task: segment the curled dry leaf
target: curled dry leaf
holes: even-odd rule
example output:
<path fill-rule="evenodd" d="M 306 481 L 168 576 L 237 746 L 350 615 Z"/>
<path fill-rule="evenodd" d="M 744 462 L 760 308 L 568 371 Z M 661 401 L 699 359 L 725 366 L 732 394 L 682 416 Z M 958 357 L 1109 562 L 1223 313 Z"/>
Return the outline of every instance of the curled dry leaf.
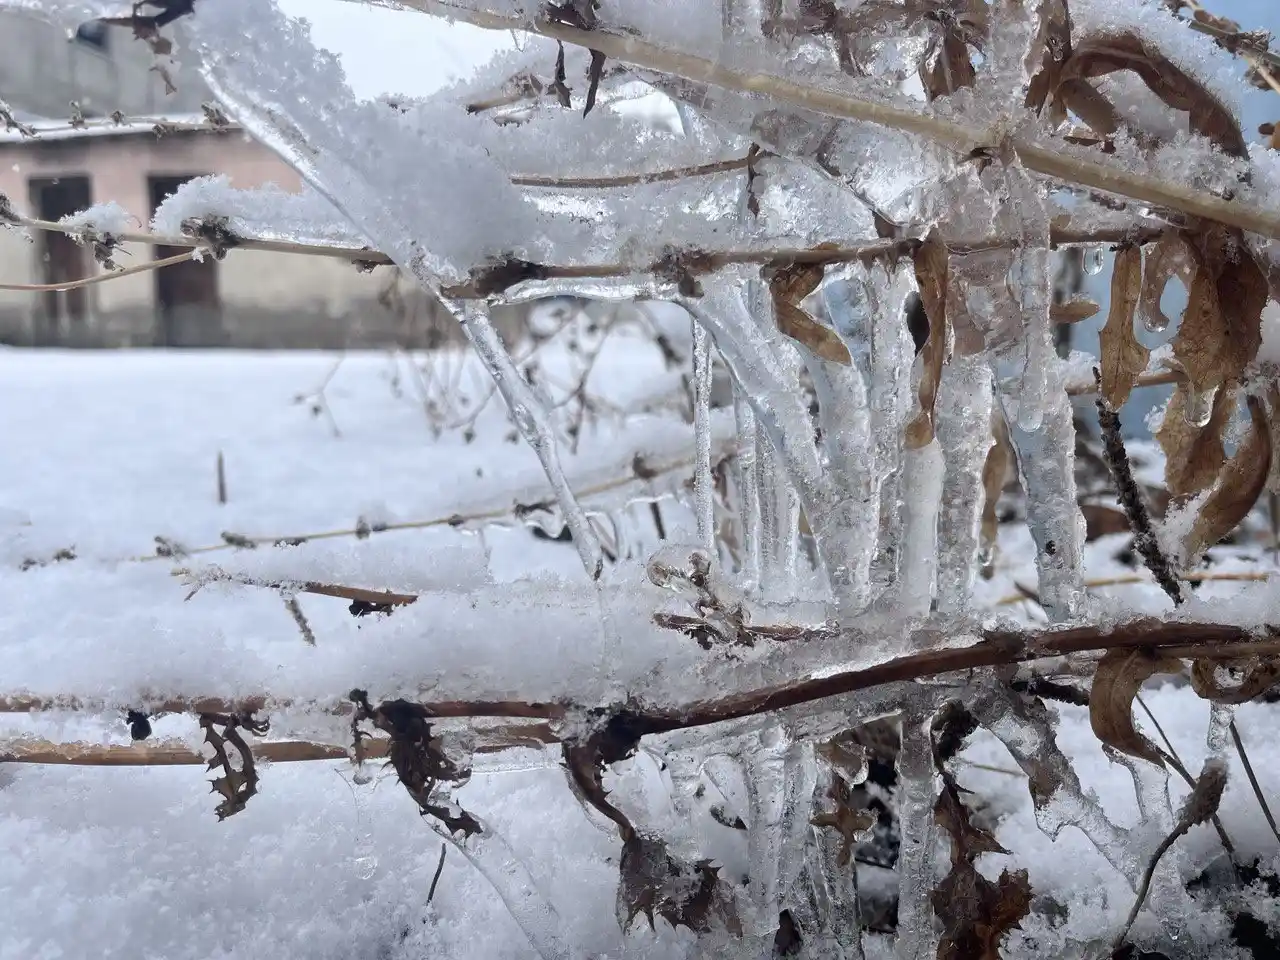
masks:
<path fill-rule="evenodd" d="M 915 449 L 928 445 L 934 438 L 934 410 L 937 393 L 946 357 L 948 335 L 947 300 L 949 254 L 942 240 L 934 232 L 921 244 L 914 256 L 915 271 L 921 300 L 928 320 L 928 337 L 921 352 L 922 370 L 917 390 L 920 409 L 906 427 L 905 441 L 908 449 Z"/>
<path fill-rule="evenodd" d="M 1187 113 L 1191 130 L 1210 139 L 1228 154 L 1239 157 L 1247 156 L 1247 149 L 1240 129 L 1231 112 L 1203 86 L 1171 61 L 1156 47 L 1130 32 L 1116 35 L 1098 34 L 1076 41 L 1059 75 L 1059 88 L 1075 81 L 1102 77 L 1117 71 L 1131 71 L 1137 74 L 1151 91 L 1170 108 Z"/>
<path fill-rule="evenodd" d="M 211 782 L 211 791 L 223 797 L 215 809 L 219 822 L 243 810 L 257 791 L 259 781 L 251 749 L 240 733 L 240 727 L 260 736 L 270 729 L 267 721 L 256 721 L 249 715 L 202 714 L 199 721 L 214 755 L 206 764 L 209 771 L 221 771 L 222 775 Z M 229 743 L 239 755 L 239 764 L 233 764 L 226 748 Z"/>
<path fill-rule="evenodd" d="M 1265 693 L 1280 682 L 1280 658 L 1261 659 L 1247 662 L 1229 663 L 1205 658 L 1194 661 L 1191 672 L 1191 682 L 1194 690 L 1202 698 L 1212 702 L 1226 704 L 1239 704 L 1248 702 Z M 1222 676 L 1234 670 L 1244 670 L 1243 678 L 1236 685 L 1226 686 L 1221 681 Z"/>
<path fill-rule="evenodd" d="M 1223 389 L 1215 394 L 1210 418 L 1204 426 L 1196 426 L 1188 419 L 1188 405 L 1191 401 L 1191 389 L 1182 382 L 1174 390 L 1156 437 L 1166 457 L 1166 486 L 1173 504 L 1182 503 L 1213 485 L 1226 459 L 1222 436 L 1235 406 L 1235 391 Z"/>
<path fill-rule="evenodd" d="M 1176 277 L 1181 281 L 1185 289 L 1189 290 L 1195 273 L 1195 267 L 1190 249 L 1182 235 L 1175 231 L 1168 231 L 1156 243 L 1148 247 L 1143 264 L 1142 286 L 1139 302 L 1139 313 L 1145 325 L 1154 330 L 1165 330 L 1170 322 L 1161 307 L 1161 300 L 1169 281 Z"/>
<path fill-rule="evenodd" d="M 1100 308 L 1099 304 L 1092 300 L 1085 298 L 1074 298 L 1063 303 L 1051 305 L 1051 318 L 1052 322 L 1059 325 L 1077 323 L 1096 315 Z"/>
<path fill-rule="evenodd" d="M 1032 73 L 1025 100 L 1026 107 L 1037 112 L 1042 111 L 1050 94 L 1059 87 L 1062 65 L 1071 58 L 1072 50 L 1072 23 L 1067 0 L 1045 0 L 1039 6 L 1039 29 L 1036 43 L 1032 45 L 1028 60 L 1040 56 L 1039 69 L 1032 74 L 1034 62 L 1027 63 L 1028 73 Z M 1064 119 L 1066 115 L 1050 117 L 1055 123 Z"/>
<path fill-rule="evenodd" d="M 948 95 L 961 88 L 972 87 L 976 79 L 976 72 L 972 64 L 967 43 L 958 22 L 951 18 L 942 27 L 935 57 L 925 59 L 920 65 L 919 74 L 929 101 Z"/>
<path fill-rule="evenodd" d="M 1150 351 L 1138 341 L 1134 328 L 1134 317 L 1141 289 L 1142 275 L 1142 254 L 1138 246 L 1122 245 L 1116 253 L 1111 285 L 1111 300 L 1107 321 L 1100 333 L 1101 369 L 1101 387 L 1103 396 L 1111 407 L 1117 409 L 1125 403 L 1139 375 L 1145 370 Z"/>
<path fill-rule="evenodd" d="M 1271 428 L 1265 406 L 1259 398 L 1249 396 L 1247 402 L 1251 418 L 1251 430 L 1233 457 L 1222 469 L 1215 486 L 1201 509 L 1183 546 L 1184 556 L 1195 556 L 1217 543 L 1237 526 L 1254 506 L 1265 487 L 1271 464 L 1272 451 Z"/>
<path fill-rule="evenodd" d="M 1200 232 L 1184 234 L 1195 271 L 1188 293 L 1188 302 L 1172 346 L 1174 356 L 1192 386 L 1200 392 L 1206 392 L 1238 378 L 1253 360 L 1261 343 L 1261 315 L 1269 297 L 1267 279 L 1248 248 L 1240 231 L 1217 224 L 1206 224 Z"/>
<path fill-rule="evenodd" d="M 1157 673 L 1181 673 L 1182 663 L 1177 658 L 1156 655 L 1138 650 L 1110 650 L 1099 663 L 1094 677 L 1089 706 L 1092 729 L 1102 743 L 1128 755 L 1163 766 L 1163 756 L 1155 744 L 1136 730 L 1133 720 L 1133 703 L 1143 683 Z"/>
<path fill-rule="evenodd" d="M 818 322 L 798 306 L 800 302 L 819 287 L 826 269 L 820 264 L 794 264 L 773 270 L 769 283 L 779 331 L 803 345 L 821 359 L 847 366 L 851 364 L 851 357 L 847 348 L 834 331 Z M 835 244 L 824 244 L 814 249 L 832 249 Z"/>

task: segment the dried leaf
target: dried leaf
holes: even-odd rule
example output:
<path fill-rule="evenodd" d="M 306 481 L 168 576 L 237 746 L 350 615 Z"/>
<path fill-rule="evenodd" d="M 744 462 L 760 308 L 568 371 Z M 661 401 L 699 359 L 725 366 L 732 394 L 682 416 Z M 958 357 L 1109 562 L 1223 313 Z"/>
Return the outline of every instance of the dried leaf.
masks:
<path fill-rule="evenodd" d="M 919 73 L 923 86 L 930 101 L 950 94 L 961 88 L 972 87 L 976 79 L 976 72 L 972 64 L 967 44 L 957 25 L 943 26 L 941 40 L 931 67 L 926 67 L 928 60 L 921 64 Z"/>
<path fill-rule="evenodd" d="M 847 366 L 852 362 L 848 349 L 833 330 L 819 323 L 799 307 L 800 302 L 819 287 L 826 269 L 820 264 L 794 264 L 789 266 L 780 267 L 773 271 L 769 281 L 779 331 L 803 345 L 821 359 Z M 824 244 L 814 249 L 831 249 L 835 244 Z"/>
<path fill-rule="evenodd" d="M 1103 536 L 1115 534 L 1129 534 L 1131 530 L 1127 516 L 1121 510 L 1101 504 L 1088 503 L 1080 505 L 1080 509 L 1086 522 L 1086 541 L 1091 542 Z"/>
<path fill-rule="evenodd" d="M 1137 246 L 1123 245 L 1117 250 L 1112 278 L 1110 307 L 1107 321 L 1100 333 L 1101 367 L 1101 389 L 1106 400 L 1115 410 L 1124 405 L 1139 375 L 1146 369 L 1150 351 L 1138 341 L 1134 328 L 1134 317 L 1141 290 L 1142 274 L 1142 253 Z"/>
<path fill-rule="evenodd" d="M 1202 85 L 1167 58 L 1159 49 L 1131 32 L 1117 35 L 1095 35 L 1075 43 L 1070 58 L 1064 63 L 1059 79 L 1059 87 L 1078 79 L 1091 79 L 1123 70 L 1132 71 L 1170 108 L 1188 113 L 1191 129 L 1213 141 L 1226 153 L 1239 157 L 1247 156 L 1247 149 L 1241 131 L 1232 114 Z"/>
<path fill-rule="evenodd" d="M 1224 389 L 1217 392 L 1209 421 L 1202 428 L 1189 423 L 1186 412 L 1191 390 L 1181 382 L 1175 389 L 1156 437 L 1166 456 L 1166 485 L 1173 503 L 1181 503 L 1210 487 L 1215 481 L 1226 458 L 1222 435 L 1235 405 L 1235 391 Z"/>
<path fill-rule="evenodd" d="M 1230 704 L 1246 703 L 1267 692 L 1280 680 L 1280 658 L 1274 658 L 1232 663 L 1213 659 L 1203 658 L 1193 662 L 1191 673 L 1192 687 L 1201 698 L 1215 703 Z M 1245 674 L 1239 683 L 1233 686 L 1223 686 L 1219 681 L 1219 671 L 1225 673 L 1232 669 L 1245 670 Z"/>
<path fill-rule="evenodd" d="M 219 822 L 241 811 L 256 793 L 259 782 L 251 749 L 238 730 L 243 727 L 258 735 L 264 735 L 268 729 L 267 721 L 256 721 L 247 715 L 201 714 L 199 723 L 205 732 L 205 740 L 213 750 L 214 756 L 206 763 L 209 771 L 220 771 L 224 774 L 211 782 L 211 791 L 223 797 L 215 809 Z M 234 747 L 240 758 L 239 766 L 234 766 L 227 751 L 227 743 Z"/>
<path fill-rule="evenodd" d="M 1098 303 L 1087 298 L 1077 297 L 1063 303 L 1053 304 L 1051 308 L 1051 319 L 1054 324 L 1073 324 L 1090 318 L 1097 314 L 1100 308 Z"/>
<path fill-rule="evenodd" d="M 1163 766 L 1163 757 L 1157 746 L 1135 729 L 1132 711 L 1133 703 L 1143 683 L 1156 673 L 1181 673 L 1182 663 L 1176 658 L 1151 654 L 1144 650 L 1118 650 L 1110 650 L 1099 663 L 1095 673 L 1090 698 L 1090 719 L 1094 734 L 1106 745 L 1128 755 Z"/>
<path fill-rule="evenodd" d="M 584 117 L 589 114 L 595 105 L 598 89 L 606 59 L 604 54 L 595 50 L 590 50 L 590 62 L 588 70 L 588 79 L 589 85 L 583 115 Z"/>
<path fill-rule="evenodd" d="M 945 245 L 936 234 L 931 234 L 917 250 L 914 257 L 915 270 L 920 296 L 929 324 L 928 337 L 922 350 L 922 371 L 917 390 L 920 410 L 906 427 L 905 440 L 908 449 L 924 447 L 934 439 L 934 408 L 946 355 L 948 334 L 947 299 L 949 256 Z"/>
<path fill-rule="evenodd" d="M 1174 230 L 1166 233 L 1154 244 L 1147 248 L 1143 264 L 1142 288 L 1139 301 L 1139 312 L 1145 324 L 1153 329 L 1166 330 L 1170 322 L 1159 304 L 1169 281 L 1176 276 L 1188 291 L 1195 273 L 1195 266 L 1190 248 L 1182 235 Z"/>
<path fill-rule="evenodd" d="M 1188 303 L 1172 345 L 1174 356 L 1194 388 L 1203 392 L 1219 387 L 1228 381 L 1238 379 L 1254 358 L 1261 343 L 1261 315 L 1269 297 L 1267 282 L 1238 230 L 1215 224 L 1207 224 L 1199 233 L 1184 235 L 1196 269 L 1188 293 Z"/>
<path fill-rule="evenodd" d="M 1234 457 L 1223 467 L 1217 483 L 1204 504 L 1184 544 L 1184 556 L 1197 556 L 1231 532 L 1251 510 L 1265 488 L 1272 457 L 1271 429 L 1265 407 L 1259 398 L 1249 396 L 1247 401 L 1252 423 L 1251 431 L 1239 447 Z"/>
<path fill-rule="evenodd" d="M 1009 472 L 1015 464 L 1015 456 L 1009 436 L 1007 425 L 999 411 L 992 415 L 992 445 L 989 449 L 983 468 L 984 503 L 981 521 L 981 539 L 984 544 L 996 545 L 998 537 L 998 503 L 1004 489 Z"/>
<path fill-rule="evenodd" d="M 1075 114 L 1100 138 L 1099 142 L 1103 143 L 1121 127 L 1122 119 L 1114 105 L 1087 80 L 1077 78 L 1063 82 L 1055 98 L 1062 112 Z"/>
<path fill-rule="evenodd" d="M 1031 76 L 1026 95 L 1025 106 L 1038 113 L 1042 111 L 1049 96 L 1059 85 L 1062 66 L 1072 55 L 1072 23 L 1067 0 L 1044 0 L 1039 7 L 1039 30 L 1036 43 L 1032 46 L 1028 61 L 1038 53 L 1040 57 L 1040 69 Z M 1032 72 L 1032 63 L 1028 62 L 1028 73 Z M 1050 117 L 1055 123 L 1063 117 Z"/>
<path fill-rule="evenodd" d="M 731 894 L 719 880 L 718 871 L 708 860 L 690 864 L 674 859 L 668 852 L 665 842 L 660 838 L 634 833 L 623 844 L 617 900 L 617 914 L 621 927 L 626 931 L 637 915 L 644 913 L 653 928 L 655 913 L 665 919 L 674 927 L 685 926 L 696 932 L 705 932 L 719 926 L 736 935 L 741 935 L 742 929 Z"/>
<path fill-rule="evenodd" d="M 875 824 L 877 818 L 875 813 L 868 809 L 855 808 L 849 784 L 837 773 L 833 777 L 827 796 L 833 803 L 834 809 L 814 815 L 810 821 L 813 826 L 835 830 L 841 836 L 841 845 L 837 859 L 838 866 L 849 865 L 855 848 L 863 833 Z"/>

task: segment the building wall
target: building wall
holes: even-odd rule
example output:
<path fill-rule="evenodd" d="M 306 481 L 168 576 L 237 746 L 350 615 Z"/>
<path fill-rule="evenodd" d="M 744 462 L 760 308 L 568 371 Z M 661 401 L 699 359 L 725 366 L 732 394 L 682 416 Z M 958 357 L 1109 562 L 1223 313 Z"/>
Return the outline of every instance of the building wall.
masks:
<path fill-rule="evenodd" d="M 70 100 L 78 101 L 87 115 L 107 116 L 117 109 L 130 116 L 153 116 L 164 113 L 199 113 L 200 103 L 210 97 L 195 71 L 176 64 L 169 68 L 178 92 L 167 95 L 162 77 L 151 69 L 154 59 L 150 49 L 125 27 L 106 27 L 102 46 L 69 37 L 62 27 L 13 13 L 0 13 L 0 97 L 17 109 L 52 118 L 68 118 Z"/>
<path fill-rule="evenodd" d="M 334 348 L 396 344 L 414 349 L 457 338 L 456 324 L 422 292 L 400 288 L 406 306 L 389 310 L 378 299 L 395 274 L 386 266 L 364 274 L 345 261 L 302 255 L 232 249 L 216 268 L 221 311 L 215 321 L 183 330 L 177 345 L 198 346 Z M 137 220 L 139 230 L 146 229 L 151 215 L 149 177 L 226 174 L 235 188 L 250 188 L 272 183 L 291 191 L 301 188 L 298 176 L 266 149 L 239 134 L 182 133 L 158 138 L 149 132 L 0 142 L 0 188 L 18 212 L 36 217 L 30 187 L 32 179 L 89 176 L 91 203 L 115 200 Z M 149 271 L 86 287 L 87 315 L 83 320 L 64 318 L 56 324 L 46 321 L 40 293 L 0 291 L 0 342 L 17 345 L 56 345 L 98 347 L 160 345 L 156 272 Z M 17 231 L 0 228 L 0 283 L 38 283 L 45 279 L 40 247 Z M 154 258 L 155 247 L 127 243 L 115 260 L 123 267 Z M 511 334 L 519 322 L 513 319 L 500 324 Z"/>

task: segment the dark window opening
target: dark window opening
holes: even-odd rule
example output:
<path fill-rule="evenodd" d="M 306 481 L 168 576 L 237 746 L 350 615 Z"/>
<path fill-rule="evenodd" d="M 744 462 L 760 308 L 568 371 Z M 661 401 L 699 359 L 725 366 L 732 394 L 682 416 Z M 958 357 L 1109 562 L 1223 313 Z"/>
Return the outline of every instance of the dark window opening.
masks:
<path fill-rule="evenodd" d="M 80 26 L 76 31 L 75 39 L 79 42 L 99 50 L 105 50 L 108 42 L 108 26 L 100 21 L 91 21 Z"/>
<path fill-rule="evenodd" d="M 185 346 L 216 346 L 222 342 L 222 321 L 218 285 L 217 263 L 210 254 L 201 261 L 189 260 L 155 270 L 156 345 L 168 347 Z M 151 205 L 153 213 L 167 197 L 196 175 L 186 176 L 155 176 L 148 179 Z M 153 258 L 161 259 L 188 252 L 189 248 L 155 245 Z"/>
<path fill-rule="evenodd" d="M 42 284 L 58 284 L 85 278 L 93 274 L 88 250 L 66 234 L 41 231 L 38 242 L 39 270 Z M 66 176 L 52 179 L 32 179 L 29 184 L 31 202 L 41 220 L 55 221 L 84 209 L 91 204 L 90 179 L 86 176 Z M 43 292 L 38 313 L 51 337 L 64 320 L 84 323 L 88 314 L 88 288 L 82 287 L 68 290 Z"/>

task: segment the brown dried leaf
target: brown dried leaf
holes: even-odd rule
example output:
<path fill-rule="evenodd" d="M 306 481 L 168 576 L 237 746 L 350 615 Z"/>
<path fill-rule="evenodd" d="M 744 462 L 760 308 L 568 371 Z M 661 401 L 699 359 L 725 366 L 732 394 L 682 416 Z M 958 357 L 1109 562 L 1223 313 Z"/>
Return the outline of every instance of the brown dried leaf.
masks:
<path fill-rule="evenodd" d="M 1075 43 L 1070 58 L 1064 63 L 1059 79 L 1059 89 L 1074 80 L 1095 78 L 1122 70 L 1132 71 L 1170 108 L 1188 113 L 1190 128 L 1213 141 L 1226 153 L 1240 157 L 1247 156 L 1247 149 L 1241 131 L 1232 114 L 1202 85 L 1167 58 L 1160 50 L 1131 32 L 1117 35 L 1095 35 Z"/>
<path fill-rule="evenodd" d="M 1224 704 L 1240 704 L 1248 702 L 1265 693 L 1280 681 L 1280 658 L 1264 659 L 1231 663 L 1213 659 L 1203 658 L 1192 662 L 1191 677 L 1192 687 L 1201 698 L 1212 702 Z M 1233 686 L 1223 686 L 1219 681 L 1219 670 L 1225 672 L 1232 669 L 1247 671 L 1239 683 Z"/>
<path fill-rule="evenodd" d="M 968 46 L 958 26 L 943 26 L 941 41 L 931 67 L 927 66 L 928 59 L 920 65 L 919 74 L 929 101 L 948 95 L 963 87 L 972 87 L 976 79 L 976 72 L 971 62 Z"/>
<path fill-rule="evenodd" d="M 1195 273 L 1195 266 L 1190 249 L 1181 233 L 1171 231 L 1166 233 L 1154 244 L 1147 248 L 1143 265 L 1143 278 L 1138 310 L 1145 323 L 1155 329 L 1166 329 L 1169 325 L 1169 319 L 1163 312 L 1160 305 L 1161 299 L 1169 281 L 1176 276 L 1188 291 Z"/>
<path fill-rule="evenodd" d="M 1039 113 L 1044 107 L 1050 93 L 1057 89 L 1063 63 L 1070 59 L 1072 52 L 1072 23 L 1067 0 L 1044 0 L 1039 9 L 1039 31 L 1036 44 L 1032 46 L 1028 60 L 1040 52 L 1040 69 L 1031 76 L 1025 100 L 1026 107 Z M 1030 74 L 1033 65 L 1028 61 L 1027 68 Z M 1050 117 L 1055 122 L 1064 117 Z"/>
<path fill-rule="evenodd" d="M 1188 294 L 1188 304 L 1172 346 L 1174 356 L 1196 390 L 1206 391 L 1238 378 L 1253 360 L 1261 343 L 1261 315 L 1269 297 L 1267 281 L 1246 245 L 1240 231 L 1217 224 L 1206 224 L 1199 233 L 1185 235 L 1196 268 Z"/>
<path fill-rule="evenodd" d="M 719 926 L 736 935 L 741 935 L 742 929 L 731 894 L 719 880 L 718 870 L 707 861 L 690 864 L 676 860 L 668 852 L 665 842 L 659 838 L 634 833 L 624 841 L 620 867 L 620 881 L 617 897 L 617 914 L 621 927 L 626 930 L 638 914 L 645 914 L 653 928 L 655 911 L 674 927 L 685 926 L 696 932 L 705 932 Z"/>
<path fill-rule="evenodd" d="M 218 714 L 201 714 L 199 722 L 205 733 L 205 739 L 215 754 L 206 764 L 209 771 L 220 771 L 224 774 L 211 782 L 211 791 L 223 797 L 215 809 L 219 822 L 243 810 L 257 791 L 259 781 L 251 749 L 238 730 L 242 726 L 260 736 L 268 731 L 267 721 L 255 721 L 248 716 L 237 716 Z M 239 768 L 232 764 L 227 749 L 227 743 L 234 747 L 240 758 Z M 221 731 L 215 730 L 216 725 L 223 727 Z"/>
<path fill-rule="evenodd" d="M 934 439 L 934 408 L 946 355 L 948 335 L 947 298 L 949 255 L 945 245 L 936 233 L 930 235 L 919 247 L 914 256 L 915 271 L 921 300 L 929 323 L 928 337 L 922 350 L 922 370 L 917 390 L 920 409 L 906 427 L 905 438 L 906 445 L 910 450 L 926 446 Z"/>
<path fill-rule="evenodd" d="M 1123 406 L 1139 376 L 1146 368 L 1150 351 L 1138 341 L 1134 328 L 1134 316 L 1140 293 L 1142 276 L 1142 252 L 1137 246 L 1123 245 L 1117 250 L 1112 278 L 1110 307 L 1107 321 L 1100 333 L 1101 365 L 1101 386 L 1103 395 L 1112 408 L 1117 409 Z"/>
<path fill-rule="evenodd" d="M 834 829 L 841 836 L 841 845 L 837 859 L 838 866 L 849 865 L 855 848 L 863 833 L 875 824 L 877 818 L 875 813 L 868 809 L 854 808 L 851 791 L 846 781 L 838 774 L 833 776 L 827 797 L 833 801 L 834 809 L 814 815 L 809 822 L 816 827 Z"/>
<path fill-rule="evenodd" d="M 1156 437 L 1166 456 L 1166 486 L 1173 503 L 1181 503 L 1212 486 L 1226 458 L 1221 435 L 1235 407 L 1235 391 L 1224 389 L 1217 392 L 1209 421 L 1201 428 L 1188 422 L 1186 412 L 1191 393 L 1186 383 L 1179 383 L 1174 390 Z"/>
<path fill-rule="evenodd" d="M 938 946 L 937 960 L 999 960 L 1000 942 L 1006 933 L 1017 928 L 1030 911 L 1032 895 L 1028 872 L 1024 870 L 1002 871 L 996 884 L 986 879 L 970 864 L 965 870 L 953 870 L 932 892 L 931 898 L 935 911 L 943 921 L 946 930 Z"/>
<path fill-rule="evenodd" d="M 1086 540 L 1090 542 L 1107 535 L 1131 532 L 1129 521 L 1124 511 L 1112 507 L 1094 503 L 1082 504 L 1080 508 L 1086 522 Z"/>
<path fill-rule="evenodd" d="M 1252 426 L 1250 433 L 1240 445 L 1234 457 L 1223 468 L 1216 485 L 1203 506 L 1184 544 L 1184 556 L 1197 556 L 1231 532 L 1253 508 L 1265 487 L 1271 463 L 1271 428 L 1265 407 L 1259 398 L 1249 396 L 1247 400 Z"/>
<path fill-rule="evenodd" d="M 1051 305 L 1051 319 L 1054 324 L 1073 324 L 1090 318 L 1097 314 L 1100 308 L 1098 303 L 1087 298 L 1077 297 L 1063 303 Z"/>
<path fill-rule="evenodd" d="M 998 503 L 1004 489 L 1009 472 L 1016 462 L 1004 417 L 997 412 L 992 416 L 992 432 L 993 442 L 987 453 L 982 475 L 985 496 L 981 522 L 981 539 L 984 544 L 996 545 L 998 537 Z"/>
<path fill-rule="evenodd" d="M 588 70 L 588 79 L 589 85 L 587 93 L 583 115 L 584 117 L 590 113 L 595 104 L 606 58 L 604 54 L 595 50 L 590 50 L 590 62 Z"/>
<path fill-rule="evenodd" d="M 1116 649 L 1108 652 L 1099 663 L 1095 673 L 1090 698 L 1090 720 L 1095 735 L 1106 745 L 1128 755 L 1163 766 L 1163 757 L 1157 746 L 1135 729 L 1132 711 L 1133 703 L 1143 683 L 1156 673 L 1181 673 L 1182 663 L 1176 658 L 1151 654 L 1144 650 L 1128 650 Z"/>
<path fill-rule="evenodd" d="M 826 270 L 821 264 L 794 264 L 789 266 L 780 267 L 773 271 L 769 281 L 779 331 L 803 345 L 821 359 L 847 366 L 852 362 L 848 349 L 833 330 L 820 324 L 799 307 L 799 303 L 819 286 Z M 814 249 L 831 249 L 836 245 L 828 243 Z"/>
<path fill-rule="evenodd" d="M 1062 83 L 1056 95 L 1056 101 L 1064 114 L 1069 111 L 1077 116 L 1105 142 L 1105 138 L 1114 134 L 1121 127 L 1122 119 L 1114 105 L 1087 80 L 1076 78 Z"/>

